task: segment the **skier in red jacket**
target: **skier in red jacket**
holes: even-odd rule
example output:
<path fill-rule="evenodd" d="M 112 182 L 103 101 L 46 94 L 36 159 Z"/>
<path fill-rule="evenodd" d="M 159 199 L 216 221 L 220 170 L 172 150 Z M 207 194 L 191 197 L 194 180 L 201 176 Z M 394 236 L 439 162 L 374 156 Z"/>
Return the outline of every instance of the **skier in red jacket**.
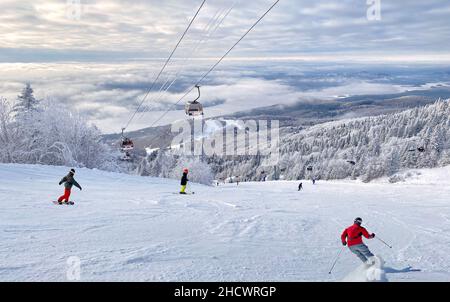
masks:
<path fill-rule="evenodd" d="M 371 239 L 375 237 L 375 233 L 369 234 L 365 228 L 361 226 L 363 220 L 359 217 L 354 220 L 354 224 L 344 230 L 341 236 L 342 243 L 345 247 L 346 244 L 352 252 L 357 255 L 362 262 L 366 263 L 369 258 L 374 256 L 363 242 L 361 237 L 363 236 L 368 239 Z"/>

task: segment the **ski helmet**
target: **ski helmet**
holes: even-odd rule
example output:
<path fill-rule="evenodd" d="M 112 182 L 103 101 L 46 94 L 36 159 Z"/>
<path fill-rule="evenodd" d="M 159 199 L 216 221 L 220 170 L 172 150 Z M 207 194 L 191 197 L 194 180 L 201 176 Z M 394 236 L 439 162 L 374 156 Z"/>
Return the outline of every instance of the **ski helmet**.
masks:
<path fill-rule="evenodd" d="M 71 174 L 75 174 L 75 169 L 71 169 L 70 172 Z"/>
<path fill-rule="evenodd" d="M 355 217 L 354 223 L 358 225 L 361 225 L 362 223 L 362 218 L 358 217 L 356 219 Z"/>
<path fill-rule="evenodd" d="M 184 173 L 188 173 L 190 171 L 186 168 L 184 168 L 183 171 Z"/>

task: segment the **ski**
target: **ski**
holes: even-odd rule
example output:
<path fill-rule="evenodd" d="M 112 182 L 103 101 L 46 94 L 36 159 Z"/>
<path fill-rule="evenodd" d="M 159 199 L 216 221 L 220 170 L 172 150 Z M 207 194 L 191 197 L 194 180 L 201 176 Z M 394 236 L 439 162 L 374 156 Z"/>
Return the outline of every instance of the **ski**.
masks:
<path fill-rule="evenodd" d="M 76 204 L 72 201 L 66 202 L 59 203 L 61 202 L 55 201 L 51 201 L 56 205 L 73 205 Z"/>
<path fill-rule="evenodd" d="M 179 193 L 171 192 L 172 194 L 179 195 L 193 195 L 196 193 L 194 192 L 187 192 L 184 194 Z"/>

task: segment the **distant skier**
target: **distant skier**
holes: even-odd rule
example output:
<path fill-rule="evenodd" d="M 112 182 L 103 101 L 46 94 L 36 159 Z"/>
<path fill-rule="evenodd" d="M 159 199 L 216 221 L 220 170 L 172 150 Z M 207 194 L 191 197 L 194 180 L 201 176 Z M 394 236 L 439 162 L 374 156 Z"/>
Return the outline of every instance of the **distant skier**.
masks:
<path fill-rule="evenodd" d="M 303 188 L 302 182 L 301 182 L 298 187 L 298 191 L 301 191 Z"/>
<path fill-rule="evenodd" d="M 316 178 L 312 178 L 312 182 L 314 186 L 316 181 L 315 179 Z"/>
<path fill-rule="evenodd" d="M 72 186 L 75 186 L 81 190 L 82 190 L 81 186 L 78 183 L 74 178 L 75 170 L 71 169 L 69 173 L 64 177 L 63 177 L 59 183 L 59 185 L 63 184 L 64 183 L 65 190 L 64 191 L 64 195 L 60 196 L 58 199 L 58 203 L 61 204 L 65 201 L 65 203 L 70 203 L 69 198 L 70 198 Z"/>
<path fill-rule="evenodd" d="M 189 181 L 187 177 L 187 176 L 189 172 L 187 168 L 186 168 L 184 169 L 183 170 L 183 174 L 181 180 L 181 189 L 180 194 L 186 194 L 185 189 L 186 191 L 187 182 Z"/>
<path fill-rule="evenodd" d="M 363 220 L 359 217 L 354 220 L 354 224 L 344 230 L 341 236 L 342 243 L 345 247 L 347 244 L 349 248 L 363 263 L 367 263 L 368 259 L 374 256 L 370 251 L 368 247 L 364 244 L 362 240 L 362 236 L 367 237 L 365 238 L 371 239 L 375 237 L 375 233 L 369 234 L 365 228 L 361 226 Z"/>

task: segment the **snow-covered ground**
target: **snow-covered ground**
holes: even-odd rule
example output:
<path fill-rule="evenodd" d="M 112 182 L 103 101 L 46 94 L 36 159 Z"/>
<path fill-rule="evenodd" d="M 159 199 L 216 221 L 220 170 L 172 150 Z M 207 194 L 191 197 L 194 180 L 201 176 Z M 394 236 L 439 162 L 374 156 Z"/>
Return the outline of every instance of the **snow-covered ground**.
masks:
<path fill-rule="evenodd" d="M 192 185 L 195 195 L 182 196 L 175 194 L 179 189 L 179 181 L 149 178 L 82 169 L 78 169 L 76 176 L 84 191 L 72 190 L 76 206 L 57 206 L 51 203 L 63 190 L 57 183 L 69 168 L 23 165 L 0 165 L 0 281 L 35 281 L 39 280 L 66 281 L 68 257 L 78 257 L 81 261 L 81 281 L 335 281 L 352 278 L 361 263 L 345 248 L 332 274 L 328 274 L 331 264 L 341 248 L 339 236 L 344 227 L 350 225 L 356 216 L 361 216 L 369 230 L 392 245 L 391 250 L 376 239 L 367 241 L 371 250 L 385 260 L 384 272 L 388 281 L 450 281 L 450 167 L 425 171 L 404 183 L 390 184 L 383 180 L 369 184 L 352 181 L 318 182 L 315 186 L 305 181 L 303 192 L 297 192 L 297 182 L 275 182 L 228 184 L 215 187 Z"/>

